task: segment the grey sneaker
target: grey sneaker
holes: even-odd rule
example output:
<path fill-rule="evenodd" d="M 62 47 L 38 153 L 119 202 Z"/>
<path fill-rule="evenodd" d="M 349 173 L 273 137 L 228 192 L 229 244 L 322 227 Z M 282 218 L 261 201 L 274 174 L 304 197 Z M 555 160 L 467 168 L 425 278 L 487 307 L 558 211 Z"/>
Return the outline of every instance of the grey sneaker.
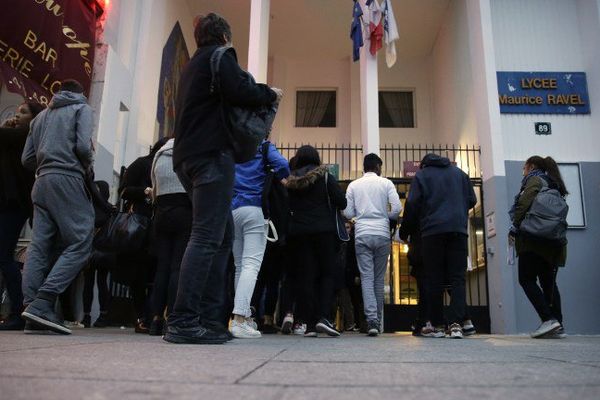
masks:
<path fill-rule="evenodd" d="M 464 337 L 465 336 L 470 336 L 476 334 L 476 330 L 475 327 L 470 319 L 469 320 L 465 320 L 463 323 L 463 327 L 462 328 Z"/>
<path fill-rule="evenodd" d="M 434 327 L 432 326 L 431 322 L 428 321 L 421 329 L 421 336 L 425 337 L 436 338 L 441 338 L 445 337 L 445 334 L 443 329 Z"/>
<path fill-rule="evenodd" d="M 31 303 L 27 307 L 21 315 L 27 321 L 29 321 L 41 328 L 49 330 L 58 333 L 68 335 L 72 333 L 70 329 L 64 325 L 62 321 L 58 318 L 54 311 L 54 305 L 52 301 L 44 299 L 38 297 Z"/>
<path fill-rule="evenodd" d="M 449 333 L 448 337 L 452 339 L 462 339 L 463 337 L 463 330 L 461 326 L 457 323 L 454 323 L 450 325 L 449 329 Z"/>
<path fill-rule="evenodd" d="M 368 322 L 367 335 L 373 337 L 378 336 L 380 332 L 379 329 L 379 323 L 376 321 L 370 321 Z"/>
<path fill-rule="evenodd" d="M 554 331 L 544 335 L 540 338 L 545 339 L 564 339 L 568 336 L 565 332 L 563 327 L 561 325 L 561 327 Z"/>
<path fill-rule="evenodd" d="M 550 319 L 552 320 L 544 321 L 536 330 L 530 334 L 532 338 L 538 338 L 555 331 L 561 327 L 560 323 L 555 319 Z"/>

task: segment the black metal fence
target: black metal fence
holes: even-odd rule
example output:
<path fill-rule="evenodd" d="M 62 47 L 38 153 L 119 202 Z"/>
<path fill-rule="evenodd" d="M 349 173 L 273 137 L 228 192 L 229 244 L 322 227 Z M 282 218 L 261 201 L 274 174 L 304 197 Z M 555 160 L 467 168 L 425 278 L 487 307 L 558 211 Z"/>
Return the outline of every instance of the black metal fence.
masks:
<path fill-rule="evenodd" d="M 383 161 L 383 168 L 382 175 L 389 178 L 398 178 L 407 177 L 406 164 L 418 162 L 428 153 L 434 153 L 448 158 L 467 173 L 472 178 L 481 178 L 480 146 L 470 145 L 453 146 L 445 145 L 402 145 L 385 145 L 380 148 L 380 155 Z M 354 180 L 362 175 L 363 148 L 359 145 L 330 144 L 312 144 L 319 152 L 323 163 L 337 166 L 340 180 Z M 290 159 L 302 144 L 281 143 L 276 145 L 284 157 Z"/>

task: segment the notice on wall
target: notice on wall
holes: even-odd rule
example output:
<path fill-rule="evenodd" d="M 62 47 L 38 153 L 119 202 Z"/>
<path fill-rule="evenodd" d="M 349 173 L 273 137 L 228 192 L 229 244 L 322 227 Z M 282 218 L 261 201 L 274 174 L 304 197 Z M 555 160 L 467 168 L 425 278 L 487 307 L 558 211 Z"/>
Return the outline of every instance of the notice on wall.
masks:
<path fill-rule="evenodd" d="M 0 15 L 0 77 L 9 91 L 20 94 L 27 99 L 32 99 L 47 105 L 63 79 L 77 79 L 84 87 L 87 95 L 91 84 L 95 48 L 96 20 L 102 11 L 95 0 L 2 0 Z"/>
<path fill-rule="evenodd" d="M 510 72 L 502 71 L 497 73 L 500 113 L 547 114 L 590 114 L 590 107 L 586 76 L 585 72 Z"/>

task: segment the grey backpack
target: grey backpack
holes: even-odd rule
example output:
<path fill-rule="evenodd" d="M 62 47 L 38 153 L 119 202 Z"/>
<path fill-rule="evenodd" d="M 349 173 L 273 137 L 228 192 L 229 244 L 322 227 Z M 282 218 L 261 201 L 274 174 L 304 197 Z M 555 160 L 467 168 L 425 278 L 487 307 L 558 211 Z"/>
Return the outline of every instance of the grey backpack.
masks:
<path fill-rule="evenodd" d="M 519 231 L 526 236 L 563 245 L 567 243 L 566 234 L 568 225 L 566 220 L 569 208 L 564 198 L 557 189 L 550 188 L 546 180 L 541 178 L 543 185 L 541 189 L 534 199 L 519 228 Z"/>

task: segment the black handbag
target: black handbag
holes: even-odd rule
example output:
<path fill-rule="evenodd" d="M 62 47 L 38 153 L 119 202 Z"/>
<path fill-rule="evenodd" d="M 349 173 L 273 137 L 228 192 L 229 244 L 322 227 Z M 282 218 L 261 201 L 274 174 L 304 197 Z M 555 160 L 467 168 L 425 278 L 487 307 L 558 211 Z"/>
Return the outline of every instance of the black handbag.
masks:
<path fill-rule="evenodd" d="M 229 46 L 223 46 L 216 49 L 211 56 L 210 60 L 211 72 L 211 76 L 210 93 L 213 94 L 215 90 L 219 90 L 221 97 L 221 116 L 225 126 L 228 131 L 229 141 L 233 151 L 234 159 L 236 163 L 243 163 L 253 159 L 257 152 L 260 144 L 265 138 L 270 129 L 270 127 L 266 121 L 271 112 L 267 107 L 263 107 L 251 108 L 232 106 L 225 101 L 220 90 L 219 71 L 221 58 L 226 51 L 233 51 L 235 58 L 235 50 Z M 254 83 L 253 77 L 248 73 L 246 78 Z"/>
<path fill-rule="evenodd" d="M 150 219 L 142 214 L 135 213 L 131 207 L 127 212 L 120 211 L 112 214 L 108 220 L 99 230 L 95 235 L 93 244 L 95 248 L 101 251 L 117 253 L 130 253 L 139 251 L 144 247 L 148 233 L 150 224 Z"/>
<path fill-rule="evenodd" d="M 344 242 L 349 242 L 350 238 L 345 226 L 344 218 L 341 214 L 341 212 L 338 208 L 333 209 L 331 204 L 328 187 L 328 177 L 329 173 L 327 172 L 325 175 L 325 186 L 327 197 L 328 205 L 329 209 L 334 211 L 336 228 L 338 239 Z"/>

